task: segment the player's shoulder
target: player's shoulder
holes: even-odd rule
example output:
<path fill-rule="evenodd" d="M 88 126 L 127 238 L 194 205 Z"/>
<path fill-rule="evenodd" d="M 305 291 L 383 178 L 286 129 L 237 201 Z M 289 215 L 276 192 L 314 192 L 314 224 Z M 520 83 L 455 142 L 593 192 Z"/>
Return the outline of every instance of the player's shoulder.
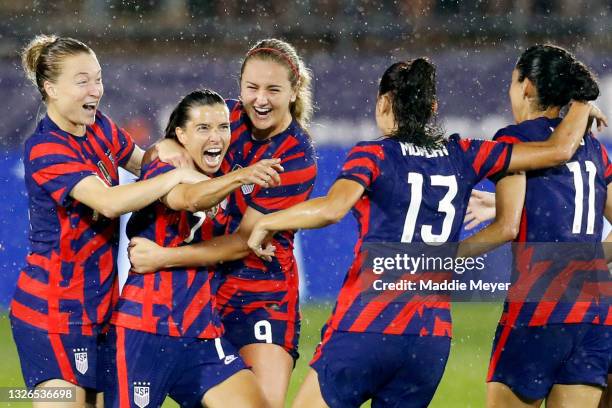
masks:
<path fill-rule="evenodd" d="M 292 156 L 296 154 L 304 154 L 314 160 L 316 156 L 314 144 L 307 130 L 302 127 L 296 120 L 293 120 L 289 127 L 282 133 L 278 139 L 273 142 L 275 146 L 276 153 L 281 155 L 278 157 L 287 156 Z"/>
<path fill-rule="evenodd" d="M 541 117 L 534 119 L 526 120 L 517 124 L 512 124 L 498 130 L 492 139 L 498 141 L 513 142 L 538 141 L 547 138 L 561 120 L 550 119 Z"/>
<path fill-rule="evenodd" d="M 350 154 L 356 154 L 361 153 L 374 155 L 383 160 L 385 156 L 385 152 L 387 152 L 391 149 L 395 148 L 399 146 L 398 142 L 390 138 L 381 138 L 381 139 L 362 141 L 356 143 L 350 150 Z"/>
<path fill-rule="evenodd" d="M 458 133 L 453 133 L 444 140 L 443 144 L 446 149 L 450 152 L 461 151 L 466 151 L 472 146 L 474 142 L 482 142 L 478 139 L 468 138 L 463 137 Z"/>
<path fill-rule="evenodd" d="M 312 139 L 307 129 L 303 127 L 294 119 L 291 124 L 289 129 L 287 133 L 293 137 L 301 144 L 308 147 L 312 147 Z"/>
<path fill-rule="evenodd" d="M 176 168 L 170 164 L 163 162 L 157 158 L 152 161 L 148 163 L 142 165 L 141 174 L 141 179 L 144 180 L 152 178 L 160 174 L 168 172 Z"/>
<path fill-rule="evenodd" d="M 48 117 L 44 117 L 38 124 L 36 128 L 30 136 L 25 140 L 24 145 L 26 151 L 31 150 L 31 148 L 39 144 L 46 143 L 69 145 L 69 135 L 65 132 L 61 131 Z"/>
<path fill-rule="evenodd" d="M 230 115 L 230 121 L 233 122 L 239 120 L 243 112 L 244 112 L 244 108 L 242 102 L 236 99 L 225 99 L 226 105 L 229 111 Z"/>
<path fill-rule="evenodd" d="M 227 106 L 230 111 L 231 111 L 236 108 L 242 109 L 241 102 L 237 99 L 225 99 L 226 106 Z"/>

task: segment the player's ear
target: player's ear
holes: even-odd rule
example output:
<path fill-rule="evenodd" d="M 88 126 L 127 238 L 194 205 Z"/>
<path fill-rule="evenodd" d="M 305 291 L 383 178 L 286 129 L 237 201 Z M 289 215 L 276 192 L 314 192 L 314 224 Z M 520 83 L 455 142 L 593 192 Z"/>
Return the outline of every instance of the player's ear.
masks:
<path fill-rule="evenodd" d="M 525 78 L 522 83 L 523 89 L 523 96 L 528 99 L 536 98 L 537 94 L 537 90 L 535 86 L 531 80 L 528 79 L 530 78 Z"/>
<path fill-rule="evenodd" d="M 376 107 L 380 114 L 387 114 L 392 111 L 392 107 L 391 102 L 389 95 L 389 93 L 385 93 L 387 94 L 379 95 Z"/>
<path fill-rule="evenodd" d="M 433 104 L 432 105 L 432 111 L 433 113 L 437 113 L 438 109 L 438 104 L 437 100 L 434 100 Z"/>
<path fill-rule="evenodd" d="M 293 86 L 291 91 L 292 93 L 290 100 L 291 103 L 295 103 L 296 102 L 299 89 L 299 82 L 298 85 L 294 87 Z"/>
<path fill-rule="evenodd" d="M 57 97 L 57 91 L 55 86 L 52 82 L 47 80 L 48 81 L 44 81 L 43 86 L 45 92 L 48 97 L 52 99 L 56 99 Z"/>
<path fill-rule="evenodd" d="M 181 145 L 185 145 L 186 143 L 186 135 L 181 127 L 176 127 L 175 132 L 178 140 Z"/>

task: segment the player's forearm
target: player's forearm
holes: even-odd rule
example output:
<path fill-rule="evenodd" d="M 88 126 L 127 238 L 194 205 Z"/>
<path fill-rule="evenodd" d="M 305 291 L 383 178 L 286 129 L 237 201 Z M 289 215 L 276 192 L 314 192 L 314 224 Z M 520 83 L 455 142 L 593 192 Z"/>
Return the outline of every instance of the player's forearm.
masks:
<path fill-rule="evenodd" d="M 588 120 L 590 109 L 589 105 L 584 103 L 576 102 L 572 105 L 566 116 L 553 132 L 549 139 L 544 142 L 532 142 L 516 144 L 513 147 L 512 155 L 508 170 L 511 171 L 527 171 L 556 166 L 564 163 L 570 160 L 580 144 L 585 132 Z"/>
<path fill-rule="evenodd" d="M 193 212 L 211 208 L 218 204 L 234 190 L 244 184 L 238 171 L 234 171 L 223 176 L 207 180 L 193 185 L 189 185 L 185 190 L 184 199 L 189 210 Z"/>
<path fill-rule="evenodd" d="M 183 267 L 193 267 L 210 266 L 222 262 L 231 261 L 241 259 L 248 255 L 250 251 L 245 241 L 237 234 L 232 234 L 214 238 L 204 242 L 178 247 L 168 248 L 164 248 L 160 251 L 159 260 L 160 269 Z"/>
<path fill-rule="evenodd" d="M 284 210 L 267 215 L 258 221 L 261 227 L 268 231 L 276 231 L 321 228 L 337 222 L 346 214 L 339 211 L 334 211 L 334 206 L 329 204 L 327 197 L 319 197 L 296 205 Z"/>
<path fill-rule="evenodd" d="M 181 181 L 180 175 L 175 170 L 151 179 L 134 183 L 112 187 L 102 188 L 97 193 L 89 194 L 88 201 L 80 200 L 78 196 L 74 198 L 80 201 L 109 218 L 115 218 L 123 214 L 139 210 L 145 207 L 166 194 Z"/>
<path fill-rule="evenodd" d="M 515 238 L 517 234 L 518 230 L 513 224 L 505 220 L 495 220 L 489 225 L 475 234 L 461 241 L 458 248 L 457 257 L 472 257 L 484 254 Z"/>

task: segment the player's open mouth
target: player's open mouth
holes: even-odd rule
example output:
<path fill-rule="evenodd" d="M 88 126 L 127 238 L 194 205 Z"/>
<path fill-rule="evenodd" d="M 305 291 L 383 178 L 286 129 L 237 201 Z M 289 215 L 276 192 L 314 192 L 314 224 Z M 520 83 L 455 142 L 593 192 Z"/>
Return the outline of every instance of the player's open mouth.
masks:
<path fill-rule="evenodd" d="M 264 119 L 268 118 L 269 115 L 272 110 L 271 108 L 261 108 L 253 107 L 254 110 L 256 114 L 259 119 Z"/>
<path fill-rule="evenodd" d="M 91 103 L 87 103 L 82 105 L 83 109 L 84 109 L 90 112 L 95 112 L 95 111 L 97 107 L 97 103 L 93 102 Z"/>
<path fill-rule="evenodd" d="M 220 148 L 209 148 L 203 152 L 203 158 L 205 163 L 209 166 L 214 167 L 218 165 L 221 161 L 221 155 L 222 149 Z"/>

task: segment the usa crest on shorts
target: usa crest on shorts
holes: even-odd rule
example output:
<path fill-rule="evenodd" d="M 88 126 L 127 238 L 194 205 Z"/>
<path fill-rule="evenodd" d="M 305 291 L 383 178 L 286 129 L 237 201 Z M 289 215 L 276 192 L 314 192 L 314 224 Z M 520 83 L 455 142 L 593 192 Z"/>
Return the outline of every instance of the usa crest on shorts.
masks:
<path fill-rule="evenodd" d="M 139 408 L 143 408 L 149 405 L 150 399 L 150 382 L 133 382 L 133 394 L 134 402 Z"/>
<path fill-rule="evenodd" d="M 87 348 L 77 348 L 73 349 L 75 364 L 76 369 L 79 373 L 84 374 L 88 371 L 88 361 Z"/>

